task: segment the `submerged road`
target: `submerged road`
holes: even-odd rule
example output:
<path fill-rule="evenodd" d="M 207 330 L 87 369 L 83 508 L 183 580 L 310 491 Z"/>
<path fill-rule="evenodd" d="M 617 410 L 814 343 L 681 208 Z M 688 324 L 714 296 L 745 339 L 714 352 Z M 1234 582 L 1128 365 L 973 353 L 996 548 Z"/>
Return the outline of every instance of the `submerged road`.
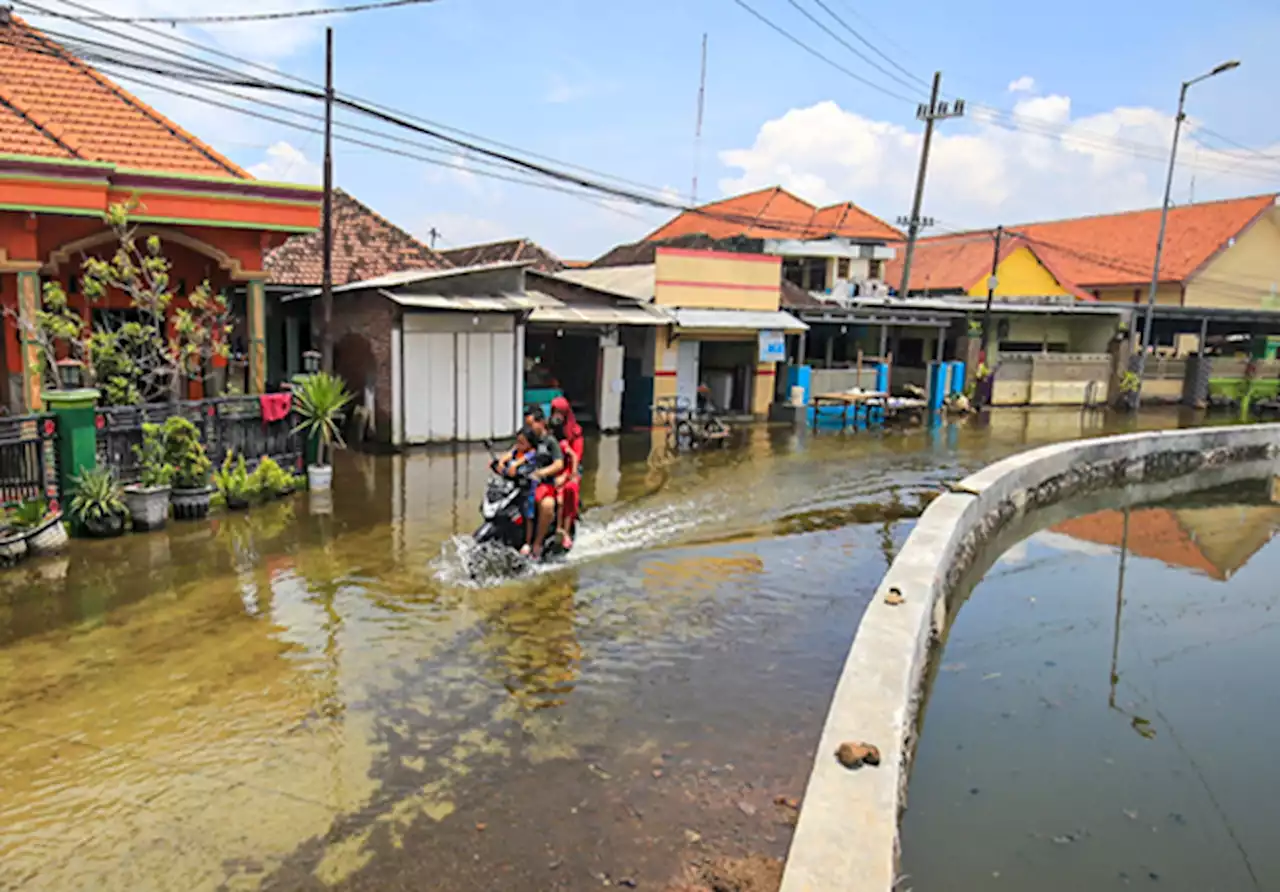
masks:
<path fill-rule="evenodd" d="M 435 451 L 393 457 L 341 456 L 331 501 L 301 496 L 240 515 L 108 543 L 77 542 L 69 555 L 0 572 L 0 889 L 188 890 L 257 889 L 573 890 L 617 886 L 660 890 L 722 858 L 783 856 L 832 689 L 867 599 L 921 506 L 940 484 L 1032 444 L 1108 432 L 1104 415 L 1004 411 L 990 419 L 904 433 L 816 435 L 763 427 L 741 431 L 729 447 L 699 455 L 668 456 L 647 433 L 589 441 L 583 492 L 588 511 L 571 563 L 525 579 L 475 586 L 460 571 L 458 538 L 473 529 L 486 474 L 481 450 Z M 1143 413 L 1143 426 L 1176 427 L 1177 414 Z"/>

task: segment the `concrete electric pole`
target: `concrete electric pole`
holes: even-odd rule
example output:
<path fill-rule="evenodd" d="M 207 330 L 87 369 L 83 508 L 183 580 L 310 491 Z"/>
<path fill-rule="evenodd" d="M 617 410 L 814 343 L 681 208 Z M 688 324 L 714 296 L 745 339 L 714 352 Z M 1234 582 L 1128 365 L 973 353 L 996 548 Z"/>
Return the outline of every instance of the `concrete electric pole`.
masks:
<path fill-rule="evenodd" d="M 322 279 L 321 292 L 323 325 L 322 336 L 322 370 L 328 373 L 333 372 L 332 314 L 333 310 L 332 277 L 333 222 L 332 215 L 333 168 L 332 163 L 332 120 L 334 95 L 333 82 L 333 28 L 326 28 L 326 69 L 323 164 L 322 257 Z"/>
<path fill-rule="evenodd" d="M 963 116 L 965 109 L 964 99 L 958 99 L 951 103 L 939 100 L 941 72 L 934 73 L 929 104 L 918 105 L 916 117 L 926 123 L 911 214 L 908 218 L 899 218 L 900 225 L 907 226 L 908 237 L 904 258 L 904 265 L 899 297 L 905 298 L 909 293 L 910 275 L 915 245 L 920 229 L 930 223 L 920 217 L 930 149 L 935 121 Z"/>

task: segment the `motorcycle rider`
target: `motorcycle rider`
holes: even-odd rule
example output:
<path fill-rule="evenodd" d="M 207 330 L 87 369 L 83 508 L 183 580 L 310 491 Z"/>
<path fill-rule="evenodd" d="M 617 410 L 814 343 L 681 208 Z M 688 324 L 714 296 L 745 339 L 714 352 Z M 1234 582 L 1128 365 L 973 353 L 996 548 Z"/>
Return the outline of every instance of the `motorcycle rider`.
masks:
<path fill-rule="evenodd" d="M 557 533 L 565 550 L 572 548 L 571 530 L 578 513 L 580 497 L 580 471 L 584 449 L 584 438 L 582 429 L 567 398 L 560 396 L 552 400 L 551 429 L 559 441 L 566 461 L 566 468 L 556 481 L 558 492 L 558 526 Z"/>
<path fill-rule="evenodd" d="M 522 554 L 531 554 L 535 560 L 541 557 L 542 547 L 556 512 L 557 490 L 554 481 L 563 471 L 565 466 L 564 454 L 557 439 L 550 432 L 546 416 L 540 407 L 534 407 L 529 415 L 530 427 L 535 439 L 533 443 L 536 466 L 532 476 L 536 483 L 535 496 L 536 523 L 529 525 L 530 539 L 522 550 Z"/>

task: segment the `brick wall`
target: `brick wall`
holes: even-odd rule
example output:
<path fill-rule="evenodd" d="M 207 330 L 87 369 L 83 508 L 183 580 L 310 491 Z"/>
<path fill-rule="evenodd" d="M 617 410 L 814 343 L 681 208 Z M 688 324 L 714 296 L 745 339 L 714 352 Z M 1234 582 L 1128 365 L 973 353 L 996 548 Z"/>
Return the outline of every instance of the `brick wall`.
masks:
<path fill-rule="evenodd" d="M 355 405 L 362 405 L 365 385 L 372 381 L 375 393 L 375 422 L 378 442 L 390 442 L 392 434 L 392 406 L 391 345 L 398 309 L 394 303 L 374 293 L 335 294 L 333 312 L 333 339 L 335 347 L 335 371 L 344 378 L 355 397 Z M 322 304 L 318 299 L 313 301 L 311 321 L 314 343 L 319 343 L 322 326 Z"/>

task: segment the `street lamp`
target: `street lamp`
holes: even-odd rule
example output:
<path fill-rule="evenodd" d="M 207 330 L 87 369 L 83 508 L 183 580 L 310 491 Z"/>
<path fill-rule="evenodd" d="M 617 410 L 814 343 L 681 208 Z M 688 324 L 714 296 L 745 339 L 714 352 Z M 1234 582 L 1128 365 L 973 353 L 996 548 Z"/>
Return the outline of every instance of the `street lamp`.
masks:
<path fill-rule="evenodd" d="M 1134 397 L 1134 409 L 1140 403 L 1142 382 L 1145 366 L 1146 353 L 1150 344 L 1153 320 L 1153 311 L 1157 295 L 1160 268 L 1180 131 L 1185 115 L 1184 109 L 1188 89 L 1193 85 L 1236 68 L 1241 64 L 1238 60 L 1230 60 L 1217 66 L 1209 72 L 1182 83 L 1180 92 L 1159 228 L 1152 277 L 1150 285 L 1137 371 L 1138 379 Z"/>

